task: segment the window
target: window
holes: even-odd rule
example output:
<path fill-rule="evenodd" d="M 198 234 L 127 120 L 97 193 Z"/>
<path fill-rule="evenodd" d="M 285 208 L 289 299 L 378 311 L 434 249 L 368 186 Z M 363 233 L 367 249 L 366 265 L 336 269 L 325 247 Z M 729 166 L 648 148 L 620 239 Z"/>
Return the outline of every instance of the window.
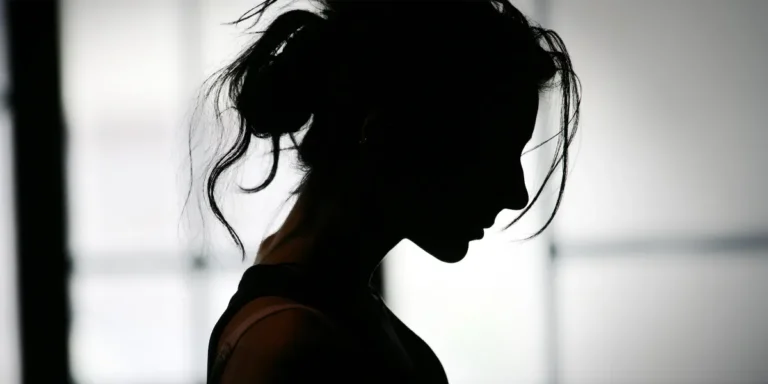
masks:
<path fill-rule="evenodd" d="M 768 30 L 759 16 L 768 10 L 765 2 L 680 1 L 670 2 L 558 2 L 551 7 L 553 26 L 563 36 L 584 85 L 584 125 L 569 188 L 556 231 L 559 252 L 555 265 L 557 357 L 553 364 L 561 383 L 744 383 L 767 381 L 768 308 L 758 296 L 765 294 L 768 270 L 768 214 L 764 143 L 768 142 L 765 124 L 766 76 L 762 76 L 767 50 L 756 50 Z"/>

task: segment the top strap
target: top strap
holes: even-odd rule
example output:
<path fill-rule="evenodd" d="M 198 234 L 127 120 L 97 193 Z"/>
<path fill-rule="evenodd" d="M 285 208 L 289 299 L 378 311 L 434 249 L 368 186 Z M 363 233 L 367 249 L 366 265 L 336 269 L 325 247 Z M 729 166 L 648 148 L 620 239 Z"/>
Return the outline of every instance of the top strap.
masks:
<path fill-rule="evenodd" d="M 271 315 L 290 309 L 303 309 L 312 312 L 332 327 L 334 326 L 328 317 L 316 309 L 308 306 L 296 303 L 284 303 L 270 306 L 262 309 L 250 315 L 225 338 L 219 349 L 209 373 L 208 384 L 214 384 L 219 383 L 225 366 L 232 352 L 244 334 L 253 326 L 261 320 Z"/>
<path fill-rule="evenodd" d="M 250 315 L 230 334 L 225 338 L 222 344 L 223 348 L 228 348 L 233 349 L 245 333 L 254 325 L 259 321 L 271 315 L 290 309 L 303 309 L 311 312 L 320 317 L 323 321 L 332 326 L 332 322 L 322 313 L 316 309 L 308 306 L 296 303 L 286 303 L 284 304 L 278 304 L 264 308 Z"/>

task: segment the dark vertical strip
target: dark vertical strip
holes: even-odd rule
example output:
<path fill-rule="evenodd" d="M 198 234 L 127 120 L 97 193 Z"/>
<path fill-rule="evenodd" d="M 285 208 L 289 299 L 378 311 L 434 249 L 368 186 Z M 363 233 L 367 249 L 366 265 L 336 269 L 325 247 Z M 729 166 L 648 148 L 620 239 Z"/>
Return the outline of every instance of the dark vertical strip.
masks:
<path fill-rule="evenodd" d="M 26 384 L 70 383 L 68 341 L 70 321 L 68 295 L 69 262 L 66 249 L 64 125 L 61 101 L 58 2 L 51 0 L 23 1 L 5 1 L 9 52 L 10 95 L 13 130 L 15 191 L 15 211 L 17 234 L 21 356 L 22 382 Z"/>

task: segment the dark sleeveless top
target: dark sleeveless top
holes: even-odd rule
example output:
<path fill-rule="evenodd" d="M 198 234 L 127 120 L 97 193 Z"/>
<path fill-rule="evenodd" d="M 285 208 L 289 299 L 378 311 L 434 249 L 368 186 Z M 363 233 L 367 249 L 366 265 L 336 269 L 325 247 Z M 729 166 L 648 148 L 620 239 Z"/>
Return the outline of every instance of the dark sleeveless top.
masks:
<path fill-rule="evenodd" d="M 235 293 L 226 309 L 214 327 L 209 342 L 207 369 L 207 384 L 219 384 L 228 356 L 220 354 L 217 349 L 223 330 L 237 313 L 247 304 L 257 298 L 267 296 L 279 296 L 318 310 L 329 318 L 341 331 L 341 343 L 351 347 L 350 360 L 343 362 L 356 377 L 342 379 L 357 383 L 448 384 L 446 374 L 438 358 L 427 344 L 396 317 L 387 307 L 377 292 L 371 287 L 352 293 L 339 287 L 330 279 L 324 279 L 319 273 L 309 274 L 292 264 L 255 265 L 246 270 Z M 380 324 L 383 319 L 390 323 L 401 348 L 393 349 L 391 342 L 387 342 L 387 333 Z"/>

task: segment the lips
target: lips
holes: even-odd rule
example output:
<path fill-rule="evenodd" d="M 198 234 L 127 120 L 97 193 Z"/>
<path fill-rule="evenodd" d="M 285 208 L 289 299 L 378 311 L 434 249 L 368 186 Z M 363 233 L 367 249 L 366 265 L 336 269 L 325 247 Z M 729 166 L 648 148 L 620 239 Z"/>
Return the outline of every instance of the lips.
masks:
<path fill-rule="evenodd" d="M 484 224 L 483 223 L 483 228 L 487 229 L 491 227 L 495 224 L 495 217 L 490 220 L 486 220 Z"/>

